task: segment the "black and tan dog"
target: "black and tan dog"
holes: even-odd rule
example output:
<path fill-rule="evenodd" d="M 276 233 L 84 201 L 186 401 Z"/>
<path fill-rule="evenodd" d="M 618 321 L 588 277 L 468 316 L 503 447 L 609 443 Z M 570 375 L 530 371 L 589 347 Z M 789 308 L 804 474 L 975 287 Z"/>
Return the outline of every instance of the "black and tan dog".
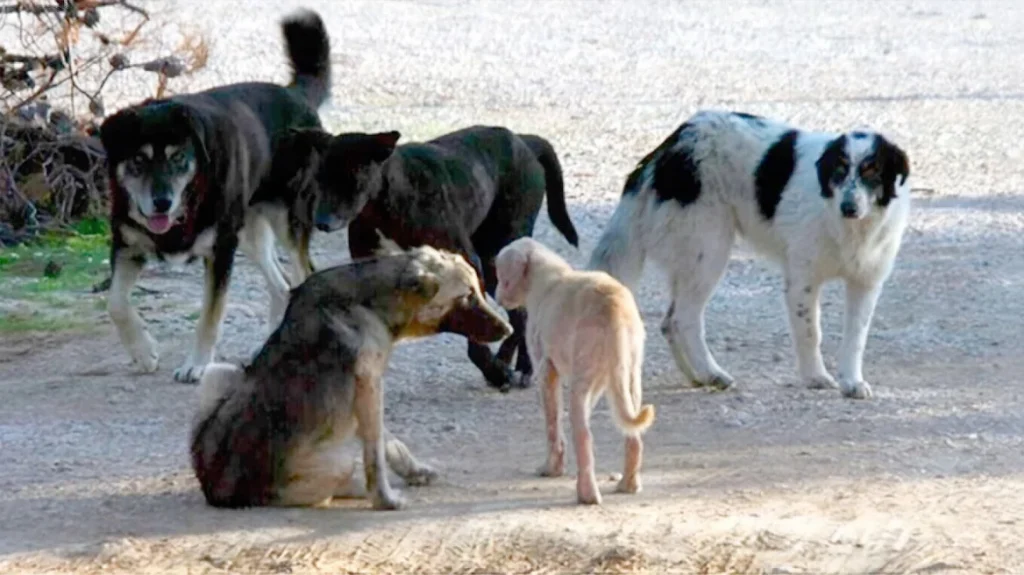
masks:
<path fill-rule="evenodd" d="M 331 206 L 318 211 L 317 228 L 330 232 L 348 225 L 349 247 L 353 259 L 368 256 L 379 246 L 378 232 L 404 248 L 425 244 L 462 254 L 475 266 L 487 292 L 493 296 L 496 283 L 493 260 L 502 248 L 519 237 L 530 236 L 546 195 L 550 221 L 574 247 L 579 240 L 566 208 L 561 165 L 551 144 L 540 136 L 516 134 L 502 127 L 472 126 L 423 143 L 409 143 L 396 147 L 399 132 L 326 134 L 320 131 L 297 131 L 289 143 L 299 153 L 293 153 L 295 169 L 322 190 L 321 195 L 333 198 Z M 526 318 L 524 312 L 514 311 L 509 314 L 515 333 L 502 344 L 496 358 L 485 344 L 469 341 L 469 357 L 481 370 L 490 385 L 506 391 L 514 384 L 526 386 L 532 370 L 523 337 Z M 518 352 L 515 376 L 510 367 L 512 356 Z"/>
<path fill-rule="evenodd" d="M 107 153 L 112 193 L 112 277 L 108 308 L 120 338 L 137 366 L 148 373 L 156 370 L 159 358 L 154 342 L 128 298 L 147 258 L 187 261 L 200 257 L 205 260 L 205 289 L 194 347 L 183 365 L 173 373 L 176 381 L 196 382 L 213 354 L 224 312 L 225 296 L 231 276 L 235 253 L 239 248 L 261 268 L 271 295 L 270 327 L 275 326 L 286 304 L 290 286 L 276 258 L 274 236 L 297 255 L 296 237 L 308 244 L 308 233 L 288 233 L 283 223 L 292 213 L 316 210 L 316 199 L 302 198 L 292 189 L 269 178 L 273 151 L 292 128 L 319 128 L 318 108 L 330 95 L 329 39 L 319 14 L 304 10 L 283 20 L 282 27 L 294 77 L 288 86 L 259 82 L 231 84 L 201 92 L 148 101 L 124 109 L 104 120 L 99 134 Z"/>
<path fill-rule="evenodd" d="M 388 484 L 385 462 L 409 484 L 424 484 L 436 475 L 430 468 L 416 461 L 402 442 L 390 436 L 383 424 L 382 377 L 394 345 L 403 340 L 444 332 L 461 334 L 481 343 L 500 340 L 511 333 L 511 326 L 484 300 L 474 269 L 459 255 L 423 247 L 404 252 L 392 247 L 389 253 L 316 272 L 293 291 L 284 318 L 252 362 L 245 368 L 224 364 L 211 364 L 200 383 L 201 404 L 191 435 L 192 464 L 208 503 L 217 507 L 241 507 L 268 505 L 309 506 L 357 493 L 350 483 L 353 466 L 342 450 L 353 431 L 362 442 L 366 485 L 376 509 L 397 509 L 403 499 Z"/>

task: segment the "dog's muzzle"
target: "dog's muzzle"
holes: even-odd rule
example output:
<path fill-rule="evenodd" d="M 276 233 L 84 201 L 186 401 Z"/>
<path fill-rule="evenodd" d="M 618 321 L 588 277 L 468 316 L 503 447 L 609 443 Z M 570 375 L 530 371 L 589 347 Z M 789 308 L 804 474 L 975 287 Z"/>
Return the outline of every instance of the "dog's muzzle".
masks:
<path fill-rule="evenodd" d="M 443 332 L 460 334 L 477 343 L 488 343 L 502 340 L 513 334 L 513 328 L 494 307 L 478 296 L 474 296 L 467 301 L 461 301 L 445 316 L 439 327 L 439 331 Z"/>
<path fill-rule="evenodd" d="M 858 217 L 858 210 L 857 206 L 855 202 L 847 202 L 845 201 L 840 204 L 840 211 L 843 217 L 846 218 L 853 219 Z"/>

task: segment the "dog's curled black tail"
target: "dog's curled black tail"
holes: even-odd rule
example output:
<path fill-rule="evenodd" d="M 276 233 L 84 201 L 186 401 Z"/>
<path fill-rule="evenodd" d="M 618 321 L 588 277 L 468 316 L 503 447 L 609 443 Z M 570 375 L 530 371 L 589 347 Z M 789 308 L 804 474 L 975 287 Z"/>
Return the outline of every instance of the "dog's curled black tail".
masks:
<path fill-rule="evenodd" d="M 331 80 L 330 61 L 330 40 L 323 22 L 319 14 L 309 9 L 301 9 L 286 17 L 281 23 L 287 52 L 292 68 L 292 79 L 290 87 L 299 91 L 305 100 L 315 107 L 321 106 L 329 97 Z"/>
<path fill-rule="evenodd" d="M 520 138 L 526 143 L 544 169 L 545 175 L 547 205 L 549 217 L 553 224 L 574 247 L 578 247 L 578 235 L 568 213 L 565 199 L 562 169 L 556 153 L 551 143 L 539 136 L 528 134 L 521 134 Z"/>

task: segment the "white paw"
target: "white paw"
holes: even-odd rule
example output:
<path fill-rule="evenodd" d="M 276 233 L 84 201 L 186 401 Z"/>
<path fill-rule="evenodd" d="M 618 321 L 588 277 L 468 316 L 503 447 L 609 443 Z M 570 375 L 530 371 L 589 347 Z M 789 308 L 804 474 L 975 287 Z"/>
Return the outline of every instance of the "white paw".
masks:
<path fill-rule="evenodd" d="M 827 374 L 823 374 L 809 377 L 805 379 L 805 384 L 808 389 L 822 390 L 823 389 L 836 389 L 840 387 L 831 376 Z"/>
<path fill-rule="evenodd" d="M 398 510 L 402 509 L 406 506 L 406 502 L 403 496 L 398 491 L 390 491 L 384 492 L 373 498 L 373 508 L 377 510 Z"/>
<path fill-rule="evenodd" d="M 865 381 L 844 381 L 840 387 L 842 395 L 847 398 L 858 399 L 867 399 L 872 397 L 873 393 L 872 389 L 869 383 Z"/>
<path fill-rule="evenodd" d="M 410 473 L 404 476 L 403 479 L 408 486 L 424 486 L 428 485 L 438 478 L 438 474 L 432 467 L 422 464 Z"/>
<path fill-rule="evenodd" d="M 206 363 L 200 364 L 195 363 L 190 360 L 175 370 L 173 376 L 175 381 L 182 383 L 197 383 L 201 378 L 206 367 Z"/>
<path fill-rule="evenodd" d="M 577 484 L 577 500 L 580 505 L 600 505 L 602 502 L 602 496 L 599 489 L 595 483 L 589 482 L 581 482 Z"/>
<path fill-rule="evenodd" d="M 715 390 L 726 390 L 730 388 L 735 384 L 735 380 L 730 375 L 723 373 L 719 374 L 714 374 L 702 380 L 693 382 L 694 387 L 706 387 Z"/>
<path fill-rule="evenodd" d="M 564 465 L 562 461 L 547 461 L 538 467 L 536 471 L 537 475 L 541 477 L 561 477 L 564 473 Z"/>
<path fill-rule="evenodd" d="M 631 477 L 624 477 L 617 482 L 616 492 L 622 493 L 635 494 L 642 492 L 642 484 L 638 474 Z"/>
<path fill-rule="evenodd" d="M 157 370 L 159 361 L 159 354 L 156 349 L 156 343 L 152 336 L 147 331 L 142 330 L 140 336 L 127 348 L 132 360 L 133 367 L 144 373 L 152 373 Z"/>

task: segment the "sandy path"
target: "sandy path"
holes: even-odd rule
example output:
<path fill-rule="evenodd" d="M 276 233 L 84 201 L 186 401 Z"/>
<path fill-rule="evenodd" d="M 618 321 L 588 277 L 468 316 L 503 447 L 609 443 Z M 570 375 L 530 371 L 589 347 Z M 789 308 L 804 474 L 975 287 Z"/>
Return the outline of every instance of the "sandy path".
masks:
<path fill-rule="evenodd" d="M 881 127 L 909 150 L 919 192 L 911 229 L 877 313 L 864 368 L 877 396 L 863 403 L 797 387 L 776 273 L 744 252 L 737 253 L 708 314 L 709 341 L 720 363 L 739 379 L 738 391 L 715 394 L 683 387 L 656 327 L 668 302 L 657 271 L 649 269 L 639 297 L 649 333 L 644 398 L 658 406 L 658 420 L 648 435 L 643 492 L 640 496 L 609 495 L 599 510 L 573 506 L 573 478 L 540 479 L 531 474 L 544 455 L 541 413 L 534 391 L 501 395 L 488 390 L 464 355 L 464 342 L 448 335 L 401 348 L 387 376 L 387 415 L 390 427 L 443 473 L 439 486 L 406 490 L 408 511 L 376 514 L 357 501 L 328 510 L 217 511 L 205 506 L 188 468 L 185 446 L 195 388 L 173 384 L 170 375 L 189 345 L 200 288 L 199 269 L 150 269 L 141 284 L 158 292 L 137 299 L 165 355 L 157 375 L 134 376 L 104 314 L 95 334 L 3 339 L 0 347 L 0 572 L 573 572 L 590 571 L 713 572 L 1018 572 L 1024 568 L 1022 398 L 1020 393 L 1024 207 L 1019 141 L 1024 115 L 1024 79 L 1017 63 L 1024 44 L 1024 9 L 1011 2 L 818 3 L 796 1 L 705 4 L 658 2 L 463 2 L 439 1 L 317 3 L 335 36 L 337 86 L 325 119 L 337 129 L 397 129 L 414 139 L 473 123 L 499 123 L 551 137 L 564 160 L 571 212 L 583 242 L 577 253 L 542 219 L 538 237 L 578 265 L 586 260 L 630 166 L 698 106 L 731 107 L 834 129 L 866 122 Z M 218 6 L 202 22 L 218 37 L 213 66 L 196 84 L 285 76 L 273 22 L 293 3 L 279 3 L 268 13 Z M 220 351 L 228 359 L 241 356 L 261 332 L 267 299 L 255 266 L 240 260 Z M 602 404 L 594 419 L 599 471 L 604 477 L 621 469 L 622 443 Z M 842 308 L 841 287 L 824 293 L 825 354 L 833 368 Z M 318 236 L 315 255 L 321 263 L 348 257 L 343 237 Z"/>

